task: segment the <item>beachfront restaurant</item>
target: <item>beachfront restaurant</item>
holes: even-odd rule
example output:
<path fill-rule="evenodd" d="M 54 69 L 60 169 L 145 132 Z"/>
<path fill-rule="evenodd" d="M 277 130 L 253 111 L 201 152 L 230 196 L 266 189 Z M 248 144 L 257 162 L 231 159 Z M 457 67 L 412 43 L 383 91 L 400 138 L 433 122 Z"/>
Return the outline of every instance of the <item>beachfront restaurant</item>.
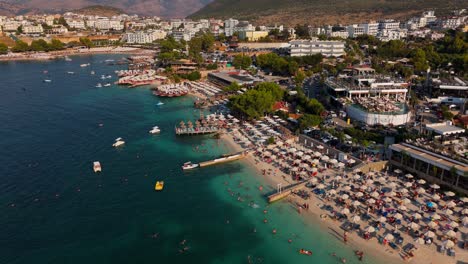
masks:
<path fill-rule="evenodd" d="M 419 177 L 431 182 L 446 186 L 466 195 L 468 194 L 468 164 L 415 146 L 407 143 L 401 143 L 399 144 L 394 144 L 390 146 L 390 163 L 393 167 L 397 167 L 405 170 Z"/>

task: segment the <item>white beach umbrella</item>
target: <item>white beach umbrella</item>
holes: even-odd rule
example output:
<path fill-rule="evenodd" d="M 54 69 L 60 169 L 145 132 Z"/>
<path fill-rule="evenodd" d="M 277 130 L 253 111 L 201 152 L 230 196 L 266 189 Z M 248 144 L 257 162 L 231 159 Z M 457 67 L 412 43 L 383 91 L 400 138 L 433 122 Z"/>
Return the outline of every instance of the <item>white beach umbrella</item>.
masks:
<path fill-rule="evenodd" d="M 455 193 L 451 191 L 447 191 L 446 193 L 445 191 L 445 195 L 451 197 L 455 196 Z"/>
<path fill-rule="evenodd" d="M 330 158 L 327 156 L 325 155 L 321 157 L 321 160 L 324 161 L 328 161 Z"/>
<path fill-rule="evenodd" d="M 350 213 L 350 210 L 348 208 L 344 208 L 341 212 L 342 214 L 346 214 L 345 215 Z"/>
<path fill-rule="evenodd" d="M 310 182 L 313 183 L 317 183 L 318 181 L 318 179 L 314 177 L 310 179 Z"/>
<path fill-rule="evenodd" d="M 334 179 L 338 181 L 342 179 L 342 177 L 338 175 L 337 177 L 336 175 Z"/>
<path fill-rule="evenodd" d="M 346 200 L 350 197 L 349 196 L 348 194 L 344 194 L 340 197 L 344 200 Z"/>
<path fill-rule="evenodd" d="M 303 156 L 304 154 L 304 152 L 300 151 L 295 154 L 297 156 Z"/>
<path fill-rule="evenodd" d="M 435 236 L 435 233 L 431 231 L 427 231 L 424 235 L 427 237 L 432 238 L 436 237 Z"/>
<path fill-rule="evenodd" d="M 448 215 L 452 215 L 453 213 L 453 211 L 447 208 L 446 210 L 442 211 L 442 213 Z"/>
<path fill-rule="evenodd" d="M 446 207 L 447 206 L 451 208 L 455 207 L 457 205 L 452 201 L 448 201 L 450 202 L 446 203 Z"/>
<path fill-rule="evenodd" d="M 345 166 L 345 164 L 341 162 L 340 162 L 336 165 L 341 168 Z"/>
<path fill-rule="evenodd" d="M 421 219 L 422 217 L 422 215 L 418 213 L 416 213 L 413 215 L 414 219 Z"/>
<path fill-rule="evenodd" d="M 395 169 L 394 172 L 397 174 L 399 174 L 403 172 L 399 169 Z"/>
<path fill-rule="evenodd" d="M 333 189 L 328 192 L 328 193 L 332 195 L 334 195 L 338 192 L 334 189 Z"/>
<path fill-rule="evenodd" d="M 421 187 L 416 190 L 416 191 L 421 194 L 425 193 L 427 191 L 423 188 Z"/>
<path fill-rule="evenodd" d="M 455 244 L 454 242 L 450 240 L 447 240 L 443 242 L 444 247 L 447 248 L 452 248 L 456 245 Z"/>
<path fill-rule="evenodd" d="M 298 150 L 295 148 L 291 148 L 287 151 L 290 153 L 296 152 Z"/>
<path fill-rule="evenodd" d="M 449 237 L 453 237 L 452 238 L 456 237 L 456 232 L 453 231 L 453 230 L 449 230 L 445 232 L 445 235 Z"/>
<path fill-rule="evenodd" d="M 336 164 L 339 162 L 335 159 L 330 159 L 328 162 L 332 164 Z"/>
<path fill-rule="evenodd" d="M 459 227 L 459 224 L 458 223 L 454 221 L 450 221 L 448 224 L 449 225 L 453 228 Z"/>
<path fill-rule="evenodd" d="M 385 177 L 379 177 L 374 180 L 380 182 L 381 182 L 381 183 L 386 181 Z"/>
<path fill-rule="evenodd" d="M 390 241 L 394 240 L 394 236 L 393 235 L 389 233 L 390 234 L 387 234 L 384 238 L 389 241 Z"/>
<path fill-rule="evenodd" d="M 407 199 L 409 198 L 404 198 L 402 201 L 403 204 L 407 204 L 411 203 L 411 200 Z"/>
<path fill-rule="evenodd" d="M 461 213 L 465 215 L 468 215 L 468 208 L 466 208 L 462 210 Z"/>
<path fill-rule="evenodd" d="M 388 191 L 387 196 L 392 197 L 396 196 L 396 193 L 392 191 L 390 192 L 389 193 Z"/>
<path fill-rule="evenodd" d="M 364 231 L 370 233 L 371 233 L 375 232 L 375 228 L 373 226 L 369 226 L 365 228 Z"/>
<path fill-rule="evenodd" d="M 401 189 L 400 192 L 404 194 L 407 194 L 409 192 L 408 189 Z"/>
<path fill-rule="evenodd" d="M 316 151 L 317 152 L 315 152 L 312 154 L 316 157 L 320 157 L 323 155 L 321 153 Z"/>
<path fill-rule="evenodd" d="M 307 160 L 311 159 L 311 156 L 310 155 L 306 155 L 302 157 L 303 160 Z"/>
<path fill-rule="evenodd" d="M 402 205 L 398 207 L 398 210 L 405 211 L 409 209 L 406 207 L 406 206 Z"/>
<path fill-rule="evenodd" d="M 374 181 L 370 179 L 368 179 L 367 181 L 366 179 L 366 184 L 369 185 L 373 184 Z"/>
<path fill-rule="evenodd" d="M 319 184 L 317 187 L 317 189 L 324 189 L 325 187 L 325 185 L 323 184 Z"/>
<path fill-rule="evenodd" d="M 357 180 L 358 180 L 362 177 L 361 176 L 356 174 L 356 176 L 355 174 L 353 178 Z"/>
<path fill-rule="evenodd" d="M 356 216 L 353 216 L 351 220 L 353 223 L 357 223 L 361 221 L 361 219 L 358 215 L 354 215 Z"/>
<path fill-rule="evenodd" d="M 410 228 L 414 230 L 417 230 L 420 226 L 417 224 L 413 222 L 412 222 L 407 226 Z"/>
<path fill-rule="evenodd" d="M 356 161 L 352 159 L 350 159 L 346 161 L 348 164 L 354 164 Z"/>
<path fill-rule="evenodd" d="M 388 197 L 384 197 L 386 198 L 383 198 L 383 202 L 384 201 L 388 203 L 392 202 L 393 201 L 392 198 Z"/>
<path fill-rule="evenodd" d="M 317 165 L 318 163 L 319 165 L 319 160 L 318 159 L 314 159 L 313 161 L 312 159 L 312 163 Z"/>
<path fill-rule="evenodd" d="M 379 196 L 379 193 L 375 191 L 371 193 L 370 196 L 376 198 L 380 197 Z"/>
<path fill-rule="evenodd" d="M 463 203 L 468 203 L 468 197 L 464 197 L 460 199 L 462 200 L 461 201 L 465 202 Z"/>
<path fill-rule="evenodd" d="M 358 197 L 358 198 L 363 196 L 364 194 L 362 192 L 358 192 L 354 195 L 357 197 Z"/>
<path fill-rule="evenodd" d="M 349 186 L 345 186 L 343 189 L 346 191 L 350 191 L 351 190 L 351 186 L 347 185 Z"/>
<path fill-rule="evenodd" d="M 387 185 L 391 188 L 395 188 L 397 185 L 395 182 L 391 182 Z"/>
<path fill-rule="evenodd" d="M 437 223 L 436 223 L 432 221 L 428 223 L 427 226 L 429 226 L 431 228 L 436 228 L 438 226 Z"/>
<path fill-rule="evenodd" d="M 430 215 L 432 219 L 437 220 L 441 219 L 441 216 L 438 214 L 436 213 L 434 213 Z"/>
<path fill-rule="evenodd" d="M 404 186 L 407 187 L 411 187 L 412 185 L 412 183 L 411 182 L 408 182 L 404 183 Z"/>
<path fill-rule="evenodd" d="M 420 179 L 416 182 L 419 184 L 424 184 L 427 182 L 423 179 Z"/>
<path fill-rule="evenodd" d="M 399 213 L 398 213 L 394 215 L 394 218 L 397 219 L 401 219 L 404 217 Z"/>
<path fill-rule="evenodd" d="M 419 237 L 420 238 L 415 239 L 415 243 L 422 245 L 426 244 L 425 243 L 425 240 L 423 238 Z"/>
<path fill-rule="evenodd" d="M 386 217 L 382 216 L 378 218 L 378 221 L 382 223 L 386 222 L 387 221 Z"/>
<path fill-rule="evenodd" d="M 405 177 L 409 179 L 415 178 L 414 177 L 414 176 L 410 174 L 406 174 Z"/>
<path fill-rule="evenodd" d="M 370 204 L 374 204 L 376 201 L 374 199 L 370 198 L 371 199 L 367 200 L 367 203 Z"/>
<path fill-rule="evenodd" d="M 429 186 L 432 188 L 435 189 L 440 189 L 440 186 L 436 184 L 433 184 Z"/>
<path fill-rule="evenodd" d="M 356 207 L 361 205 L 362 204 L 358 201 L 356 200 L 352 202 L 352 205 Z"/>
<path fill-rule="evenodd" d="M 293 167 L 291 170 L 291 171 L 296 172 L 298 171 L 298 168 L 297 167 Z"/>
<path fill-rule="evenodd" d="M 440 200 L 440 196 L 437 194 L 436 194 L 431 197 L 431 198 L 436 201 Z"/>

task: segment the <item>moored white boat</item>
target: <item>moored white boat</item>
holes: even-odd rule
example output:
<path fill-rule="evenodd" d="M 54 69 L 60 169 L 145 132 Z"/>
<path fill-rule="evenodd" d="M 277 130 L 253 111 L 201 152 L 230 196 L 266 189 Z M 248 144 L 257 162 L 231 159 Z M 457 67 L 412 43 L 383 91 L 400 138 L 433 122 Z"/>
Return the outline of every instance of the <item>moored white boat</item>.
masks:
<path fill-rule="evenodd" d="M 198 164 L 194 164 L 190 161 L 185 163 L 184 163 L 182 167 L 183 170 L 188 170 L 196 168 L 200 165 Z"/>
<path fill-rule="evenodd" d="M 103 84 L 99 83 L 94 87 L 101 88 L 103 86 L 101 85 Z"/>
<path fill-rule="evenodd" d="M 112 85 L 110 83 L 106 83 L 105 85 L 104 83 L 104 87 L 110 87 Z"/>
<path fill-rule="evenodd" d="M 116 142 L 111 146 L 115 147 L 118 147 L 124 145 L 125 143 L 121 137 L 120 137 L 115 140 Z"/>
<path fill-rule="evenodd" d="M 100 172 L 101 172 L 102 168 L 101 169 L 101 165 L 99 161 L 94 161 L 93 164 L 93 169 L 95 173 Z"/>
<path fill-rule="evenodd" d="M 158 126 L 155 126 L 152 128 L 153 129 L 148 132 L 151 134 L 156 134 L 160 133 L 160 130 Z"/>

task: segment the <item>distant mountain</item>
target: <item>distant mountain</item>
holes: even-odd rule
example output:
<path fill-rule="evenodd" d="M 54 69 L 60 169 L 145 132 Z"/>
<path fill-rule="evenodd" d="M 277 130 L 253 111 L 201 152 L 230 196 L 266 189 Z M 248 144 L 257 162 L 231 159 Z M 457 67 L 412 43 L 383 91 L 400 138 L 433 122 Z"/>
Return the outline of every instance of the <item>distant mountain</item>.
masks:
<path fill-rule="evenodd" d="M 54 13 L 75 10 L 89 6 L 94 6 L 99 5 L 106 6 L 110 6 L 124 10 L 125 13 L 130 14 L 136 14 L 150 16 L 158 16 L 166 18 L 177 17 L 184 17 L 198 10 L 213 0 L 0 0 L 0 14 L 9 15 L 16 15 L 31 12 L 35 13 L 42 12 Z"/>
<path fill-rule="evenodd" d="M 300 23 L 319 24 L 339 24 L 350 23 L 364 21 L 372 19 L 381 19 L 385 17 L 400 18 L 409 16 L 420 13 L 426 10 L 436 10 L 436 15 L 447 14 L 450 10 L 468 7 L 468 2 L 465 0 L 215 0 L 188 17 L 193 18 L 235 18 L 255 21 L 261 23 L 267 24 L 282 23 L 292 25 Z"/>
<path fill-rule="evenodd" d="M 113 7 L 98 5 L 93 5 L 76 10 L 71 11 L 78 14 L 89 15 L 96 15 L 110 17 L 124 13 L 124 11 L 120 9 Z"/>

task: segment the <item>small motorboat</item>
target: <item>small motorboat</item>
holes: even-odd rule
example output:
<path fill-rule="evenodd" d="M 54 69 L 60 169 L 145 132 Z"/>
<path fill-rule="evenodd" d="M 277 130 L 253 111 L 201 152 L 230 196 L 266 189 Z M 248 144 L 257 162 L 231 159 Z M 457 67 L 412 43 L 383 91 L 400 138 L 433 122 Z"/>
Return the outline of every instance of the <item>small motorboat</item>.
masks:
<path fill-rule="evenodd" d="M 45 79 L 44 81 L 45 83 L 49 83 L 53 81 L 49 79 Z"/>
<path fill-rule="evenodd" d="M 148 132 L 151 134 L 159 134 L 160 132 L 160 130 L 158 126 L 155 126 L 152 128 L 153 129 Z"/>
<path fill-rule="evenodd" d="M 115 147 L 118 147 L 124 145 L 125 143 L 121 137 L 120 137 L 115 140 L 116 142 L 111 146 Z"/>
<path fill-rule="evenodd" d="M 107 78 L 106 77 L 105 75 L 101 75 L 101 77 L 99 77 L 103 80 Z"/>
<path fill-rule="evenodd" d="M 196 168 L 200 165 L 198 164 L 194 164 L 190 161 L 185 163 L 184 163 L 182 167 L 183 170 L 188 170 Z"/>
<path fill-rule="evenodd" d="M 312 255 L 312 251 L 301 249 L 299 251 L 300 254 L 308 255 L 308 256 Z"/>
<path fill-rule="evenodd" d="M 66 56 L 65 57 L 65 61 L 72 61 L 72 59 L 70 57 Z"/>
<path fill-rule="evenodd" d="M 95 173 L 100 172 L 101 172 L 101 165 L 99 161 L 94 161 L 93 164 L 93 168 Z"/>
<path fill-rule="evenodd" d="M 90 66 L 90 63 L 86 63 L 88 64 L 81 64 L 80 67 L 85 67 Z"/>
<path fill-rule="evenodd" d="M 104 87 L 110 87 L 112 85 L 110 83 L 106 83 L 105 85 L 104 83 Z"/>
<path fill-rule="evenodd" d="M 90 73 L 91 75 L 95 75 L 95 71 L 91 71 Z"/>
<path fill-rule="evenodd" d="M 162 191 L 164 187 L 164 181 L 157 181 L 155 185 L 155 190 L 158 191 Z"/>
<path fill-rule="evenodd" d="M 113 77 L 111 75 L 107 75 L 106 77 L 107 79 L 111 79 Z"/>
<path fill-rule="evenodd" d="M 102 86 L 102 85 L 103 84 L 99 83 L 94 87 L 99 88 L 103 87 Z"/>
<path fill-rule="evenodd" d="M 66 73 L 70 74 L 74 74 L 74 72 L 73 71 L 69 71 Z"/>
<path fill-rule="evenodd" d="M 155 105 L 160 106 L 165 104 L 161 102 L 159 102 Z"/>

